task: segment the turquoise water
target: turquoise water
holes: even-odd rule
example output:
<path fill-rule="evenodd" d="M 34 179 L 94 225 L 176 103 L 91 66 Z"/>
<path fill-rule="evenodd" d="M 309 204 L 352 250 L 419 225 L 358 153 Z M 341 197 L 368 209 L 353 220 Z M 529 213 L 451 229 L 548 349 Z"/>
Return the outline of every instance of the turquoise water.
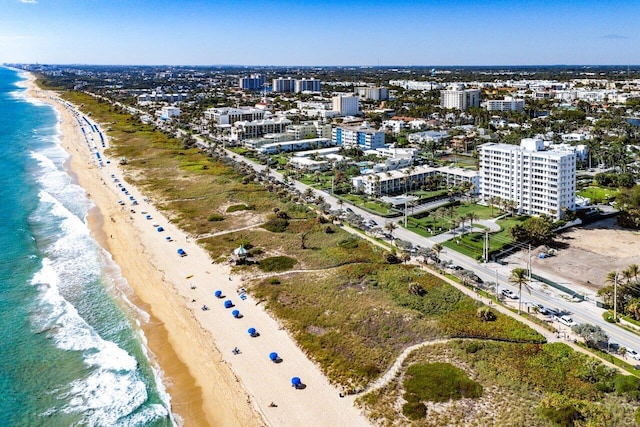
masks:
<path fill-rule="evenodd" d="M 21 83 L 25 78 L 13 70 L 0 67 L 0 228 L 0 423 L 4 426 L 166 426 L 174 424 L 167 397 L 143 345 L 144 338 L 137 325 L 144 315 L 126 303 L 117 285 L 123 281 L 110 257 L 92 238 L 85 219 L 91 204 L 82 189 L 73 183 L 65 167 L 68 157 L 59 144 L 56 112 L 52 107 L 27 100 Z"/>

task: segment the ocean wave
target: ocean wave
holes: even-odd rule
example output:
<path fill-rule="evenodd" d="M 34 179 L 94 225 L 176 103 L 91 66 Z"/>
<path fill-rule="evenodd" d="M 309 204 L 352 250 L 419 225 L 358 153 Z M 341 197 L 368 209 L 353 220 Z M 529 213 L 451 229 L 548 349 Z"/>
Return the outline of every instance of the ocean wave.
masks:
<path fill-rule="evenodd" d="M 42 263 L 42 268 L 34 275 L 31 283 L 39 289 L 37 314 L 34 319 L 34 323 L 40 332 L 45 332 L 58 348 L 64 350 L 82 352 L 84 364 L 91 368 L 90 373 L 84 378 L 79 378 L 56 392 L 56 397 L 67 402 L 59 409 L 51 409 L 46 412 L 57 411 L 68 414 L 81 414 L 88 425 L 116 425 L 143 406 L 148 397 L 146 386 L 137 372 L 138 364 L 135 358 L 112 342 L 104 340 L 80 315 L 74 306 L 60 294 L 60 279 L 52 260 L 45 258 Z M 163 407 L 154 409 L 155 416 L 168 416 L 168 411 Z"/>

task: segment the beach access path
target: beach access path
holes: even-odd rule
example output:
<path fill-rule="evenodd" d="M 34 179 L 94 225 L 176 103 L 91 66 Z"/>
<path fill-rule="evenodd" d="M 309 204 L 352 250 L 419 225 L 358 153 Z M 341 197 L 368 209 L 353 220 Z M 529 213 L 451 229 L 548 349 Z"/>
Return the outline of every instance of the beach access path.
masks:
<path fill-rule="evenodd" d="M 365 426 L 370 424 L 353 403 L 353 397 L 340 397 L 340 390 L 329 383 L 316 364 L 310 361 L 283 327 L 247 294 L 243 300 L 237 291 L 244 286 L 240 278 L 231 274 L 229 265 L 213 264 L 207 253 L 188 236 L 168 221 L 136 188 L 126 181 L 115 159 L 108 159 L 99 145 L 95 147 L 104 162 L 101 167 L 77 128 L 78 122 L 61 101 L 51 101 L 63 115 L 63 145 L 71 155 L 72 170 L 99 210 L 93 221 L 96 236 L 110 252 L 136 295 L 132 300 L 151 315 L 165 329 L 164 340 L 153 345 L 149 336 L 150 347 L 167 377 L 168 389 L 173 401 L 172 409 L 183 419 L 185 425 L 255 425 L 290 426 L 303 425 L 326 426 Z M 174 352 L 177 360 L 171 363 L 182 365 L 186 375 L 193 377 L 192 389 L 175 390 L 171 385 L 174 378 L 160 354 L 165 351 Z M 117 185 L 115 177 L 139 203 L 134 206 Z M 307 388 L 297 389 L 291 386 L 291 378 L 295 376 L 299 377 Z M 270 352 L 277 352 L 283 362 L 274 364 L 269 358 Z M 251 327 L 256 328 L 260 336 L 252 338 L 246 331 Z M 222 302 L 230 298 L 236 307 L 225 309 Z M 56 99 L 52 93 L 39 93 L 39 98 Z M 235 319 L 230 312 L 234 309 L 239 310 L 243 317 Z M 221 290 L 226 298 L 219 299 L 214 296 L 215 290 Z M 176 251 L 180 248 L 188 254 L 181 258 Z M 236 347 L 241 351 L 236 356 L 231 350 Z M 164 231 L 158 232 L 154 224 L 163 227 Z M 200 401 L 189 402 L 190 397 Z"/>

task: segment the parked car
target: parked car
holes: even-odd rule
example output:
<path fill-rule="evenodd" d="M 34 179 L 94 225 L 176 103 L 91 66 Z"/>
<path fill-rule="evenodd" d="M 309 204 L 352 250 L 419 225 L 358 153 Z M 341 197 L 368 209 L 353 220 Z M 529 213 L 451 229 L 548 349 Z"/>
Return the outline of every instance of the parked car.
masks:
<path fill-rule="evenodd" d="M 502 289 L 501 292 L 503 296 L 513 299 L 518 299 L 518 295 L 509 289 Z"/>
<path fill-rule="evenodd" d="M 632 359 L 639 360 L 640 358 L 640 354 L 638 354 L 635 350 L 631 349 L 627 349 L 626 354 L 626 356 L 628 356 L 632 358 Z"/>
<path fill-rule="evenodd" d="M 567 326 L 571 327 L 577 325 L 577 324 L 570 316 L 566 315 L 561 315 L 563 316 L 557 316 L 555 317 L 557 321 Z"/>
<path fill-rule="evenodd" d="M 537 307 L 540 314 L 547 315 L 557 316 L 559 313 L 558 311 L 552 308 L 547 307 L 541 304 L 532 304 Z"/>

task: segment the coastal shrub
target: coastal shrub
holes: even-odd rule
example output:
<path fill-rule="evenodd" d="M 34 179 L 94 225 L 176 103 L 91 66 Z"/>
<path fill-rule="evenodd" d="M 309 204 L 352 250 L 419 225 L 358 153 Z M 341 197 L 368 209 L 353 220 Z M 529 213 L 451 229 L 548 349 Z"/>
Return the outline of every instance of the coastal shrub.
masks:
<path fill-rule="evenodd" d="M 350 236 L 345 239 L 339 242 L 338 246 L 345 249 L 354 249 L 358 247 L 359 241 L 360 239 L 354 236 Z"/>
<path fill-rule="evenodd" d="M 425 418 L 427 411 L 427 407 L 422 402 L 416 401 L 405 402 L 402 407 L 402 414 L 411 420 L 419 420 Z"/>
<path fill-rule="evenodd" d="M 266 272 L 285 271 L 290 269 L 298 262 L 294 259 L 286 256 L 276 256 L 263 259 L 259 263 L 259 268 Z"/>
<path fill-rule="evenodd" d="M 226 210 L 227 213 L 230 213 L 238 211 L 251 210 L 255 210 L 255 205 L 237 204 L 238 205 L 233 205 L 229 206 Z"/>
<path fill-rule="evenodd" d="M 224 218 L 222 215 L 215 213 L 217 214 L 213 214 L 208 217 L 207 220 L 211 222 L 215 222 L 224 220 Z"/>
<path fill-rule="evenodd" d="M 404 386 L 405 392 L 404 396 L 407 402 L 421 402 L 425 401 L 436 402 L 446 402 L 450 400 L 457 400 L 463 398 L 477 398 L 482 396 L 483 390 L 482 386 L 477 382 L 470 379 L 464 371 L 448 363 L 437 362 L 435 363 L 419 363 L 411 365 L 407 370 L 405 375 Z"/>
<path fill-rule="evenodd" d="M 576 422 L 584 419 L 584 417 L 580 411 L 572 404 L 567 404 L 559 407 L 543 407 L 541 410 L 542 414 L 556 426 L 574 426 Z"/>
<path fill-rule="evenodd" d="M 640 378 L 633 376 L 619 374 L 614 377 L 614 385 L 616 393 L 621 394 L 628 394 L 637 399 L 640 389 Z"/>
<path fill-rule="evenodd" d="M 272 218 L 262 225 L 263 228 L 274 233 L 281 233 L 285 231 L 289 225 L 289 221 L 285 219 L 279 218 Z"/>

